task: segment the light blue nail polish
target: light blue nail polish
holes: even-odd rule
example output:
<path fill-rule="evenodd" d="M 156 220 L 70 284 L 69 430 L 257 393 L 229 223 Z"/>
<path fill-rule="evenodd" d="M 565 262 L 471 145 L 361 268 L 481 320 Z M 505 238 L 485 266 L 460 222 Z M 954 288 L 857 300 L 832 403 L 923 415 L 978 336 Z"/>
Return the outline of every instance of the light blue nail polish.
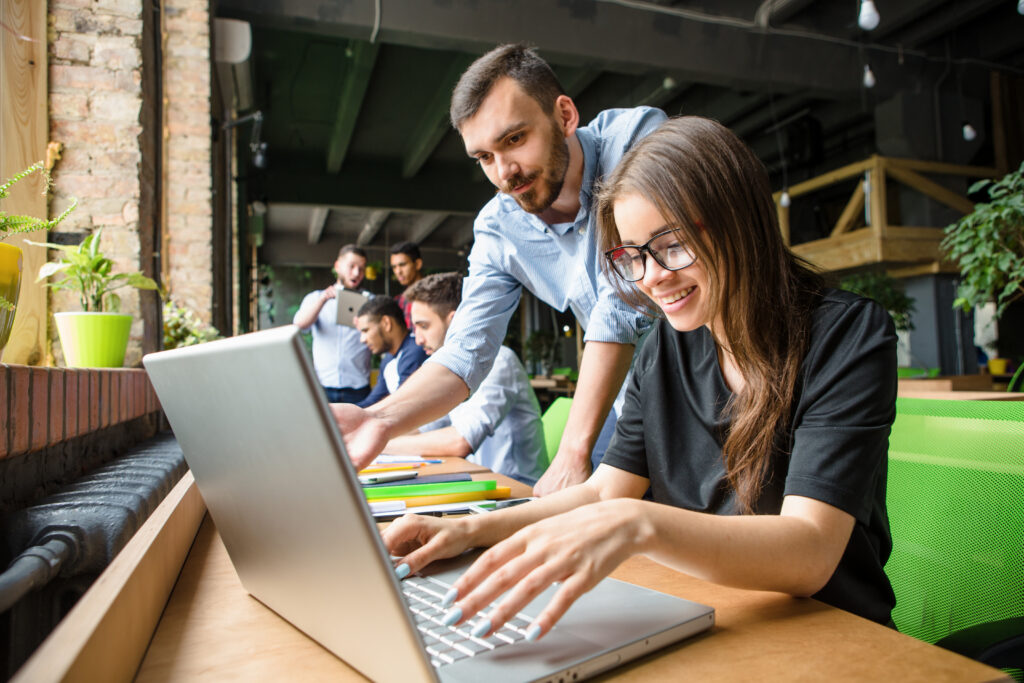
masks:
<path fill-rule="evenodd" d="M 533 623 L 526 629 L 525 634 L 525 639 L 529 641 L 536 641 L 539 637 L 541 633 L 541 627 L 537 623 Z"/>
<path fill-rule="evenodd" d="M 454 603 L 458 596 L 458 592 L 456 588 L 451 588 L 444 596 L 441 602 L 441 606 L 446 608 L 450 606 Z"/>
<path fill-rule="evenodd" d="M 462 610 L 460 606 L 456 606 L 447 612 L 442 621 L 445 626 L 451 626 L 461 619 L 462 615 Z"/>
<path fill-rule="evenodd" d="M 473 636 L 478 638 L 482 637 L 491 630 L 491 622 L 489 618 L 482 618 L 472 630 L 471 633 Z"/>
<path fill-rule="evenodd" d="M 395 567 L 395 573 L 398 579 L 402 579 L 409 575 L 410 571 L 409 565 L 403 562 Z"/>

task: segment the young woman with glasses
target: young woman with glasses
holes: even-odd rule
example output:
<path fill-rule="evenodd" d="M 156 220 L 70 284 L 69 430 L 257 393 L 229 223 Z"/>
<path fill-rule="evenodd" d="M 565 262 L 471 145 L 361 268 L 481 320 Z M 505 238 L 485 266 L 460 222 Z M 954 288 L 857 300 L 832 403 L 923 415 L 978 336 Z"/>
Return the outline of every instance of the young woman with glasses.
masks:
<path fill-rule="evenodd" d="M 598 203 L 599 223 L 607 264 L 625 299 L 661 318 L 636 357 L 623 413 L 603 462 L 587 482 L 514 509 L 456 520 L 407 516 L 384 532 L 391 553 L 405 556 L 396 569 L 400 577 L 470 547 L 491 546 L 457 583 L 450 598 L 449 622 L 462 623 L 507 590 L 508 594 L 491 613 L 478 617 L 478 632 L 490 633 L 552 582 L 561 585 L 530 631 L 535 638 L 547 632 L 575 599 L 633 554 L 643 554 L 686 573 L 725 585 L 810 596 L 885 624 L 895 600 L 883 568 L 892 547 L 885 505 L 886 456 L 896 396 L 896 340 L 889 314 L 872 301 L 831 289 L 783 245 L 766 171 L 750 149 L 725 127 L 704 118 L 686 117 L 668 121 L 629 152 L 603 186 Z"/>

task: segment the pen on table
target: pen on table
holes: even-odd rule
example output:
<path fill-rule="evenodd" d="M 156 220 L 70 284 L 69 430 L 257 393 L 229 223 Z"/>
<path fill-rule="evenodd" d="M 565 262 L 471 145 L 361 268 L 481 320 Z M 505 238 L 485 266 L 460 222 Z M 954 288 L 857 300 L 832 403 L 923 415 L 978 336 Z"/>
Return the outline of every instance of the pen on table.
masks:
<path fill-rule="evenodd" d="M 389 471 L 415 469 L 421 467 L 423 463 L 406 463 L 408 464 L 395 465 L 369 466 L 359 471 L 360 474 L 365 474 Z"/>
<path fill-rule="evenodd" d="M 536 500 L 536 497 L 519 498 L 503 500 L 484 502 L 478 504 L 470 505 L 468 509 L 471 513 L 480 514 L 515 506 L 524 503 Z"/>

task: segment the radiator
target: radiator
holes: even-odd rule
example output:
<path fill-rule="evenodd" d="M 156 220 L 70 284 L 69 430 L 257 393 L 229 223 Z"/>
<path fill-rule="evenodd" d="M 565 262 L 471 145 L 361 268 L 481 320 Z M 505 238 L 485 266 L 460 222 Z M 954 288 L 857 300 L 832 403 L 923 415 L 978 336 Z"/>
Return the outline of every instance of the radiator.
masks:
<path fill-rule="evenodd" d="M 15 558 L 0 576 L 0 672 L 10 677 L 66 614 L 140 527 L 187 470 L 182 453 L 173 436 L 168 433 L 141 443 L 128 452 L 23 509 L 10 513 L 3 522 L 2 535 L 7 557 Z"/>

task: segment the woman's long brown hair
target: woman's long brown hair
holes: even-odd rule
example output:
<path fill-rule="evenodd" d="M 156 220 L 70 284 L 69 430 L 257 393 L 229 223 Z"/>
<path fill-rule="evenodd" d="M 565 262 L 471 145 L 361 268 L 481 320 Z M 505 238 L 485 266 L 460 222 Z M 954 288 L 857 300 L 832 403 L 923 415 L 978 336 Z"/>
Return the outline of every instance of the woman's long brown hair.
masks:
<path fill-rule="evenodd" d="M 788 249 L 781 238 L 767 174 L 763 164 L 739 138 L 719 123 L 696 116 L 671 119 L 631 149 L 602 187 L 598 199 L 598 222 L 602 250 L 612 249 L 621 242 L 612 207 L 618 197 L 637 194 L 655 206 L 702 263 L 709 277 L 708 310 L 712 319 L 721 318 L 723 339 L 715 338 L 716 343 L 732 354 L 746 386 L 725 406 L 730 425 L 723 447 L 725 470 L 742 512 L 751 513 L 770 472 L 773 448 L 788 448 L 781 440 L 788 427 L 802 363 L 808 344 L 812 314 L 823 287 L 822 279 Z M 652 304 L 635 288 L 609 272 L 622 297 L 640 310 L 652 310 Z"/>

